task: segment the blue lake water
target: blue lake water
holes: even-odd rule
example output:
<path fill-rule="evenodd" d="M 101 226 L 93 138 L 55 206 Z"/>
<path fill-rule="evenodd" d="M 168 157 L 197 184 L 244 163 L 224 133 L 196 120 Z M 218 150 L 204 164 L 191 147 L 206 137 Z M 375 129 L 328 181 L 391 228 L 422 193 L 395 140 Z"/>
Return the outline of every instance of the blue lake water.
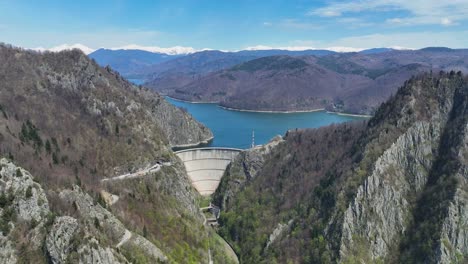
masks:
<path fill-rule="evenodd" d="M 288 129 L 305 128 L 314 128 L 328 125 L 334 123 L 339 123 L 356 120 L 363 120 L 363 117 L 344 116 L 325 112 L 325 111 L 302 113 L 268 113 L 248 112 L 232 111 L 221 108 L 215 104 L 195 103 L 182 102 L 166 97 L 168 101 L 176 106 L 185 108 L 191 115 L 211 129 L 214 135 L 214 139 L 208 146 L 216 147 L 249 148 L 252 141 L 252 131 L 255 131 L 255 144 L 264 144 L 277 135 L 284 135 Z"/>

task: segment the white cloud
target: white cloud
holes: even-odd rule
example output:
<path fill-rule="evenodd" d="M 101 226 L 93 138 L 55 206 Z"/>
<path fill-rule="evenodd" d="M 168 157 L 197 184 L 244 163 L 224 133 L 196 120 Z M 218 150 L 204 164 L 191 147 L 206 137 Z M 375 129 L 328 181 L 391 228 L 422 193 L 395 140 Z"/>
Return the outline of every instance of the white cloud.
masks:
<path fill-rule="evenodd" d="M 34 48 L 31 50 L 42 51 L 46 51 L 57 52 L 61 51 L 66 50 L 78 49 L 82 51 L 86 54 L 89 54 L 96 50 L 79 43 L 76 44 L 71 44 L 73 45 L 65 44 L 64 44 L 50 48 L 44 48 L 42 47 Z"/>
<path fill-rule="evenodd" d="M 340 12 L 336 10 L 323 10 L 320 15 L 327 17 L 332 17 L 341 16 L 341 12 Z"/>
<path fill-rule="evenodd" d="M 263 22 L 263 26 L 264 26 L 268 27 L 274 25 L 270 22 Z"/>
<path fill-rule="evenodd" d="M 247 48 L 252 50 L 271 49 L 300 50 L 309 50 L 324 49 L 339 52 L 356 52 L 365 49 L 385 47 L 400 50 L 405 50 L 418 49 L 426 47 L 432 47 L 436 46 L 454 48 L 466 48 L 466 43 L 468 43 L 468 30 L 462 31 L 446 31 L 444 32 L 430 31 L 384 34 L 377 34 L 361 35 L 345 37 L 330 41 L 306 40 L 296 40 L 289 43 L 289 45 L 280 45 L 276 46 L 264 45 L 255 46 Z"/>
<path fill-rule="evenodd" d="M 444 18 L 442 19 L 441 20 L 441 24 L 445 26 L 448 26 L 453 25 L 458 23 L 455 23 L 451 20 L 448 18 Z"/>
<path fill-rule="evenodd" d="M 254 46 L 247 47 L 243 50 L 267 50 L 276 49 L 271 46 L 263 45 L 258 45 Z"/>
<path fill-rule="evenodd" d="M 307 15 L 316 15 L 324 17 L 337 16 L 362 12 L 366 11 L 377 12 L 398 11 L 403 14 L 408 13 L 402 17 L 398 17 L 387 19 L 386 22 L 390 24 L 406 26 L 409 25 L 445 25 L 443 26 L 455 25 L 459 22 L 468 20 L 468 1 L 464 0 L 452 0 L 448 1 L 432 0 L 358 0 L 347 2 L 333 2 L 323 7 L 309 11 Z"/>
<path fill-rule="evenodd" d="M 358 47 L 366 48 L 385 47 L 389 47 L 399 49 L 417 49 L 432 46 L 441 46 L 453 48 L 466 48 L 466 43 L 468 43 L 468 31 L 461 31 L 439 32 L 426 31 L 424 32 L 412 32 L 404 33 L 382 34 L 374 34 L 358 36 L 346 37 L 327 43 L 322 43 L 322 45 L 333 46 Z"/>
<path fill-rule="evenodd" d="M 337 52 L 358 52 L 364 50 L 364 48 L 347 47 L 343 46 L 334 46 L 332 47 L 328 47 L 324 49 L 329 50 Z"/>
<path fill-rule="evenodd" d="M 138 43 L 143 46 L 152 46 L 152 43 L 160 43 L 162 38 L 167 38 L 167 36 L 158 31 L 152 31 L 132 29 L 126 30 L 111 29 L 95 31 L 91 30 L 84 32 L 79 32 L 75 33 L 71 32 L 64 33 L 53 31 L 43 30 L 45 31 L 16 31 L 9 29 L 9 30 L 1 34 L 2 39 L 7 39 L 15 45 L 31 48 L 35 48 L 39 46 L 48 48 L 58 46 L 64 43 L 82 43 L 89 47 L 95 48 L 104 47 L 116 47 L 128 45 L 130 43 Z"/>

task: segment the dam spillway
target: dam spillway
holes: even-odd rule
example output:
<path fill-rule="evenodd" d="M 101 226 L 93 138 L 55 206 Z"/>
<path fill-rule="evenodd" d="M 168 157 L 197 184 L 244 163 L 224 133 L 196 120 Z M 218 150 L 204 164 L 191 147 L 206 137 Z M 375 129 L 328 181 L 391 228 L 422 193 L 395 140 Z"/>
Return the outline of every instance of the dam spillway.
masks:
<path fill-rule="evenodd" d="M 241 149 L 227 148 L 197 148 L 178 151 L 174 152 L 183 162 L 192 184 L 201 195 L 210 195 L 215 191 L 218 186 L 226 168 L 233 159 L 242 151 Z"/>

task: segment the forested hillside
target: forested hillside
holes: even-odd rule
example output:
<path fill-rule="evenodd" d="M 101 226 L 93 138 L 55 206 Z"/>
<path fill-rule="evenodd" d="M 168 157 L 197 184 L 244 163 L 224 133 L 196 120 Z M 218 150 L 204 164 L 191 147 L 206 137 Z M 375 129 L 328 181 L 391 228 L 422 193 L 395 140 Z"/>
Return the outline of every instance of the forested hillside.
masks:
<path fill-rule="evenodd" d="M 308 130 L 290 131 L 282 142 L 261 157 L 252 153 L 241 155 L 226 173 L 215 196 L 217 203 L 223 206 L 220 234 L 233 245 L 242 263 L 465 263 L 468 258 L 468 240 L 464 224 L 467 220 L 466 184 L 468 176 L 468 79 L 459 72 L 445 73 L 441 72 L 412 78 L 399 88 L 397 94 L 381 105 L 372 119 L 365 123 L 353 123 Z M 255 173 L 251 173 L 251 164 L 255 164 Z"/>
<path fill-rule="evenodd" d="M 184 168 L 171 149 L 172 145 L 193 144 L 212 138 L 211 132 L 185 112 L 172 106 L 156 93 L 129 83 L 111 68 L 102 68 L 78 50 L 55 53 L 38 53 L 0 44 L 0 156 L 4 157 L 0 163 L 1 249 L 0 262 L 47 263 L 81 262 L 86 263 L 153 263 L 159 260 L 177 263 L 207 261 L 209 247 L 216 261 L 224 261 L 223 249 L 213 242 L 203 224 L 203 219 L 198 209 L 199 196 L 192 187 Z M 158 162 L 165 162 L 165 166 L 132 179 L 102 181 L 103 179 L 139 171 L 154 165 Z"/>

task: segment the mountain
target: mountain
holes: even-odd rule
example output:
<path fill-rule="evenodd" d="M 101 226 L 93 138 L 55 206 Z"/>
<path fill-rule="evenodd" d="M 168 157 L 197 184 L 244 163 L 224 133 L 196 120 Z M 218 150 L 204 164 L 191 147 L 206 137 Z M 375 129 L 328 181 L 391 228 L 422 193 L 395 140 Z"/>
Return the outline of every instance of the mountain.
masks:
<path fill-rule="evenodd" d="M 168 48 L 150 47 L 146 47 L 135 45 L 130 45 L 119 48 L 107 49 L 101 48 L 89 54 L 101 66 L 110 66 L 121 74 L 127 78 L 142 79 L 150 81 L 149 85 L 156 86 L 171 86 L 171 82 L 181 83 L 185 84 L 196 78 L 196 76 L 227 68 L 242 62 L 261 57 L 277 55 L 288 55 L 293 56 L 312 55 L 321 56 L 335 53 L 336 52 L 325 50 L 308 50 L 300 51 L 278 50 L 273 49 L 269 50 L 244 50 L 236 52 L 226 52 L 214 50 L 207 50 L 197 51 L 193 48 L 179 47 Z M 159 91 L 165 90 L 162 87 Z"/>
<path fill-rule="evenodd" d="M 246 50 L 235 52 L 226 52 L 214 51 L 207 51 L 199 52 L 159 64 L 142 70 L 142 74 L 147 76 L 147 82 L 145 85 L 163 93 L 169 93 L 173 90 L 188 84 L 201 78 L 208 74 L 228 68 L 247 61 L 267 56 L 280 55 L 298 56 L 309 55 L 322 56 L 332 54 L 335 52 L 324 50 L 310 50 L 300 51 L 278 50 Z"/>
<path fill-rule="evenodd" d="M 229 263 L 225 258 L 224 247 L 218 240 L 212 241 L 212 231 L 203 226 L 203 217 L 198 209 L 201 198 L 192 186 L 182 163 L 171 150 L 172 146 L 198 143 L 212 138 L 211 132 L 184 111 L 171 105 L 155 92 L 131 84 L 110 68 L 102 68 L 79 50 L 45 53 L 31 51 L 0 44 L 0 149 L 0 241 L 0 263 L 41 263 L 154 263 L 159 259 L 174 263 L 205 262 L 211 257 L 219 263 Z"/>
<path fill-rule="evenodd" d="M 127 78 L 136 77 L 138 78 L 140 69 L 179 57 L 181 55 L 171 55 L 163 53 L 158 53 L 141 50 L 127 49 L 123 49 L 115 50 L 105 49 L 101 48 L 89 54 L 89 57 L 95 60 L 99 65 L 104 66 L 110 65 L 114 69 L 120 73 Z"/>
<path fill-rule="evenodd" d="M 438 50 L 399 51 L 395 50 L 368 54 L 357 53 L 332 54 L 324 56 L 301 56 L 297 57 L 283 56 L 264 57 L 244 62 L 230 68 L 202 75 L 185 82 L 170 82 L 162 83 L 163 79 L 148 83 L 149 87 L 159 87 L 166 94 L 177 99 L 198 102 L 216 102 L 225 107 L 242 110 L 265 111 L 304 111 L 324 108 L 331 111 L 343 112 L 357 114 L 372 114 L 380 104 L 396 92 L 397 88 L 413 75 L 425 72 L 443 70 L 452 70 L 468 72 L 468 50 L 454 50 L 450 53 Z"/>
<path fill-rule="evenodd" d="M 390 71 L 374 78 L 364 75 L 369 73 L 363 71 L 356 75 L 350 68 L 349 72 L 339 72 L 323 65 L 322 60 L 314 57 L 301 57 L 275 56 L 252 60 L 225 70 L 211 74 L 190 83 L 167 94 L 175 98 L 190 101 L 217 102 L 222 106 L 235 109 L 263 111 L 307 111 L 313 109 L 329 109 L 333 111 L 343 111 L 352 113 L 365 114 L 370 113 L 395 90 L 394 85 L 402 83 L 412 75 L 429 69 L 421 65 Z M 377 87 L 381 92 L 373 91 Z"/>
<path fill-rule="evenodd" d="M 422 74 L 405 82 L 392 97 L 379 108 L 372 119 L 320 128 L 289 131 L 283 138 L 241 153 L 228 168 L 214 196 L 214 202 L 222 207 L 219 232 L 233 247 L 242 263 L 465 263 L 468 259 L 468 235 L 466 231 L 468 195 L 468 77 L 458 72 Z"/>
<path fill-rule="evenodd" d="M 249 60 L 255 59 L 257 56 L 249 55 L 239 55 L 234 53 L 218 51 L 202 51 L 149 67 L 142 69 L 141 75 L 147 76 L 147 81 L 144 85 L 163 93 L 173 90 L 178 87 L 185 85 L 201 77 L 208 73 L 218 71 Z"/>
<path fill-rule="evenodd" d="M 368 54 L 373 54 L 387 52 L 395 50 L 391 48 L 373 48 L 371 49 L 366 49 L 359 52 L 359 53 Z"/>

